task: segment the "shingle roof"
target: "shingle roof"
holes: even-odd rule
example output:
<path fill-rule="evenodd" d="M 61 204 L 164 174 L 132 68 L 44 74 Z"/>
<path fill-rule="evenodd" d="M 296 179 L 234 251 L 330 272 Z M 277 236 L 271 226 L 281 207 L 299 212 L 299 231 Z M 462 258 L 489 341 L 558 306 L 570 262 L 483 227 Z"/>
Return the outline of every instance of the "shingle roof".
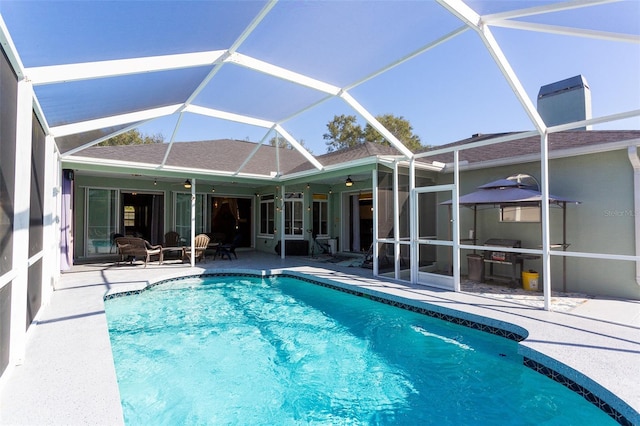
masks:
<path fill-rule="evenodd" d="M 394 155 L 401 155 L 399 151 L 393 147 L 369 142 L 364 142 L 364 143 L 351 147 L 335 151 L 318 156 L 315 158 L 324 166 L 329 166 L 348 162 L 370 157 Z M 303 171 L 311 169 L 313 166 L 307 163 L 290 170 L 290 173 Z"/>
<path fill-rule="evenodd" d="M 258 145 L 252 142 L 224 139 L 218 140 L 174 143 L 166 162 L 167 166 L 181 167 L 228 172 L 235 172 L 252 153 Z M 96 146 L 83 150 L 78 156 L 124 161 L 137 162 L 147 164 L 161 164 L 169 144 L 145 144 L 147 145 Z M 272 172 L 278 172 L 276 153 L 276 148 L 268 145 L 262 145 L 241 172 L 247 173 L 268 175 Z M 279 149 L 279 159 L 280 169 L 283 174 L 288 172 L 292 169 L 300 167 L 312 168 L 313 167 L 298 151 L 289 149 Z"/>
<path fill-rule="evenodd" d="M 236 172 L 256 148 L 256 143 L 245 141 L 224 139 L 220 140 L 174 143 L 165 165 L 170 166 L 228 172 Z M 640 130 L 619 131 L 571 131 L 554 133 L 549 136 L 549 152 L 602 145 L 636 139 L 640 139 Z M 460 152 L 459 161 L 466 161 L 470 164 L 496 160 L 522 157 L 540 153 L 540 136 L 533 136 L 498 144 L 467 149 Z M 78 154 L 85 157 L 154 164 L 161 164 L 169 144 L 150 144 L 143 145 L 91 147 Z M 400 155 L 399 151 L 390 146 L 366 142 L 360 145 L 324 154 L 316 157 L 319 162 L 325 166 L 340 164 L 371 157 Z M 276 148 L 268 145 L 262 145 L 242 170 L 243 173 L 268 175 L 277 170 Z M 279 149 L 279 157 L 280 171 L 283 175 L 315 169 L 298 151 L 289 149 Z M 481 134 L 449 144 L 433 147 L 422 152 L 464 145 L 509 135 L 513 133 L 501 133 L 499 134 Z M 446 153 L 420 159 L 426 162 L 436 161 L 447 163 L 453 162 L 453 153 Z"/>
<path fill-rule="evenodd" d="M 640 130 L 603 130 L 601 131 L 568 131 L 549 134 L 548 148 L 550 152 L 568 149 L 577 149 L 583 147 L 591 147 L 640 138 Z M 488 161 L 520 157 L 540 153 L 540 136 L 532 136 L 521 139 L 492 145 L 467 149 L 459 152 L 459 161 L 466 161 L 470 164 Z M 474 135 L 470 138 L 424 150 L 422 152 L 464 145 L 510 135 L 515 133 L 485 134 Z M 453 161 L 453 153 L 433 155 L 424 159 L 428 161 L 438 161 L 444 163 L 449 163 Z"/>

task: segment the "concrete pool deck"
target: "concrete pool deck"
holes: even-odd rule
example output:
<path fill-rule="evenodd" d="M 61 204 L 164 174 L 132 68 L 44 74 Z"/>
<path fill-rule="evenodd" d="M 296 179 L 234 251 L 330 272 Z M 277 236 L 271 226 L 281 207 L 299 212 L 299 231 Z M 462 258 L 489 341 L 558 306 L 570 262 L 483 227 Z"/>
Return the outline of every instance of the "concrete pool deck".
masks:
<path fill-rule="evenodd" d="M 239 252 L 239 259 L 208 261 L 195 267 L 168 262 L 160 266 L 154 261 L 145 268 L 140 265 L 114 265 L 110 263 L 78 265 L 63 275 L 48 305 L 43 307 L 28 332 L 24 364 L 9 369 L 0 383 L 0 425 L 123 424 L 122 411 L 109 340 L 103 300 L 104 294 L 141 288 L 160 279 L 225 270 L 277 270 L 283 268 L 321 280 L 334 280 L 349 288 L 376 295 L 383 294 L 393 300 L 402 300 L 413 306 L 425 306 L 446 312 L 452 309 L 460 313 L 461 318 L 485 317 L 487 324 L 509 323 L 515 329 L 526 329 L 530 335 L 519 346 L 522 355 L 557 371 L 577 382 L 614 407 L 632 424 L 640 424 L 640 302 L 604 299 L 586 299 L 565 312 L 548 312 L 512 299 L 493 298 L 489 295 L 463 292 L 457 293 L 373 278 L 370 270 L 319 262 L 293 257 L 282 260 L 277 256 L 258 252 Z"/>

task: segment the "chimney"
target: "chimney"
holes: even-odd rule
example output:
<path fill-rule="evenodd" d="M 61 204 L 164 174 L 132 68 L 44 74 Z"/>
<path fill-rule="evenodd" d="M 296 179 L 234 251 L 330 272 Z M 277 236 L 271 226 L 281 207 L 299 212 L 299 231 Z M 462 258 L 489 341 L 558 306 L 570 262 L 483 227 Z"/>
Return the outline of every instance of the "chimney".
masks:
<path fill-rule="evenodd" d="M 552 126 L 584 120 L 592 118 L 591 97 L 590 89 L 584 76 L 579 75 L 567 79 L 546 85 L 541 87 L 537 99 L 537 108 L 540 115 L 547 126 Z M 591 130 L 591 126 L 574 129 L 577 130 Z"/>

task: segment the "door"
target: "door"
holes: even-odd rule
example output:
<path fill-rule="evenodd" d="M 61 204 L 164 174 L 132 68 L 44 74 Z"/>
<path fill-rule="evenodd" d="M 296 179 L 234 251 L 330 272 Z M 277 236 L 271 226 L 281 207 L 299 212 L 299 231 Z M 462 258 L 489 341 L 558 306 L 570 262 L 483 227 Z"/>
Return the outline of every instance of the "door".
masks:
<path fill-rule="evenodd" d="M 129 192 L 121 192 L 121 203 L 122 207 L 121 212 L 123 234 L 127 236 L 133 236 L 142 238 L 148 241 L 152 244 L 162 244 L 164 237 L 164 194 Z"/>
<path fill-rule="evenodd" d="M 412 261 L 413 269 L 412 273 L 417 283 L 454 291 L 454 282 L 453 271 L 454 259 L 453 242 L 452 221 L 450 205 L 440 204 L 444 201 L 452 199 L 453 191 L 452 185 L 443 185 L 417 188 L 413 192 L 416 223 L 415 234 L 411 237 L 414 242 L 412 249 Z"/>
<path fill-rule="evenodd" d="M 373 213 L 372 193 L 343 193 L 342 206 L 343 227 L 341 239 L 341 250 L 349 252 L 367 252 L 373 241 Z"/>

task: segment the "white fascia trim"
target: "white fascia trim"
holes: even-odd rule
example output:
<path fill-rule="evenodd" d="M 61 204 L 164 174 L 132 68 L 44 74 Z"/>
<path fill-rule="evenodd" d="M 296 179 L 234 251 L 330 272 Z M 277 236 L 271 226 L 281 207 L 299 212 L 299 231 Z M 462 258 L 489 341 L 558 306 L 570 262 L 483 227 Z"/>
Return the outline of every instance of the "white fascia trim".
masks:
<path fill-rule="evenodd" d="M 130 113 L 118 115 L 64 125 L 54 127 L 50 128 L 51 135 L 55 137 L 65 136 L 125 124 L 142 121 L 165 116 L 171 115 L 179 111 L 183 106 L 183 104 L 177 104 L 168 106 Z"/>
<path fill-rule="evenodd" d="M 238 65 L 250 69 L 300 85 L 329 94 L 334 96 L 338 95 L 341 89 L 338 87 L 286 69 L 242 54 L 236 52 L 228 56 L 224 62 Z"/>
<path fill-rule="evenodd" d="M 377 131 L 392 145 L 402 153 L 406 158 L 412 158 L 414 154 L 399 140 L 387 129 L 367 110 L 361 105 L 347 92 L 343 91 L 339 96 L 349 105 L 355 110 Z"/>
<path fill-rule="evenodd" d="M 161 169 L 163 173 L 178 173 L 182 176 L 193 176 L 197 177 L 204 176 L 209 179 L 216 176 L 221 177 L 241 177 L 262 180 L 274 180 L 271 175 L 244 173 L 238 173 L 231 171 L 215 171 L 207 169 L 173 166 L 162 166 L 155 164 L 132 162 L 118 160 L 102 159 L 91 157 L 74 156 L 63 159 L 65 167 L 76 165 L 103 167 L 110 167 L 114 169 L 113 172 L 116 173 L 117 169 L 121 169 L 157 172 Z M 83 170 L 92 171 L 88 168 Z M 154 176 L 153 173 L 148 176 Z"/>
<path fill-rule="evenodd" d="M 414 161 L 415 169 L 423 170 L 427 171 L 440 172 L 446 167 L 446 163 L 437 162 L 427 163 Z M 410 162 L 405 159 L 400 160 L 395 162 L 400 166 L 410 168 Z"/>
<path fill-rule="evenodd" d="M 492 26 L 515 29 L 561 35 L 583 37 L 618 42 L 627 42 L 640 44 L 640 36 L 635 35 L 592 30 L 574 28 L 543 24 L 532 23 L 519 21 L 503 20 L 493 21 L 489 24 Z"/>
<path fill-rule="evenodd" d="M 529 131 L 498 137 L 492 138 L 472 143 L 452 146 L 440 149 L 436 149 L 414 155 L 416 159 L 428 157 L 446 153 L 474 148 L 496 144 L 540 135 L 539 131 Z"/>
<path fill-rule="evenodd" d="M 627 149 L 631 147 L 640 145 L 640 138 L 603 144 L 572 148 L 550 151 L 548 157 L 550 159 L 568 158 L 573 157 Z M 491 160 L 464 165 L 460 165 L 460 170 L 477 170 L 505 166 L 510 166 L 516 164 L 522 164 L 536 162 L 540 162 L 540 153 L 530 154 L 514 157 Z M 453 168 L 449 165 L 443 169 L 444 174 L 453 172 Z"/>
<path fill-rule="evenodd" d="M 325 166 L 322 171 L 324 173 L 328 173 L 336 171 L 348 170 L 356 167 L 370 165 L 378 163 L 378 158 L 374 157 L 368 157 L 348 162 Z M 318 171 L 312 169 L 281 176 L 283 182 L 289 181 L 306 177 L 318 176 Z"/>
<path fill-rule="evenodd" d="M 232 121 L 265 128 L 271 128 L 276 124 L 273 122 L 256 118 L 228 112 L 213 109 L 194 105 L 188 105 L 184 108 L 184 112 L 188 112 L 202 115 L 220 119 Z"/>
<path fill-rule="evenodd" d="M 59 65 L 25 68 L 25 73 L 32 81 L 34 85 L 40 85 L 119 76 L 133 74 L 147 73 L 202 66 L 212 65 L 227 51 L 223 50 L 137 58 Z"/>
<path fill-rule="evenodd" d="M 294 138 L 284 129 L 277 123 L 274 128 L 278 133 L 282 136 L 299 152 L 315 167 L 319 170 L 323 170 L 324 166 L 310 153 Z"/>

